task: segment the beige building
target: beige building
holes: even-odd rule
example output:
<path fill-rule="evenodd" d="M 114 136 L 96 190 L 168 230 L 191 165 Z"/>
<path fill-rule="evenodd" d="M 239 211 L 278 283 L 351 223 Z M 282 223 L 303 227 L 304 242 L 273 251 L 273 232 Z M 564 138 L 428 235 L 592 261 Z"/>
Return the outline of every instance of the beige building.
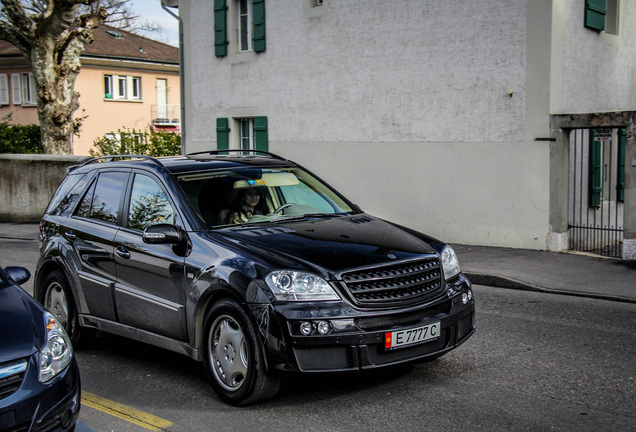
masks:
<path fill-rule="evenodd" d="M 77 155 L 88 155 L 94 141 L 106 134 L 123 129 L 145 130 L 150 126 L 156 129 L 180 132 L 181 124 L 180 109 L 179 54 L 178 48 L 104 25 L 94 30 L 94 42 L 87 46 L 82 58 L 82 67 L 74 88 L 80 95 L 80 108 L 75 114 L 75 118 L 83 118 L 79 137 L 75 136 L 73 142 L 73 153 Z M 13 45 L 5 41 L 0 41 L 0 119 L 10 114 L 14 124 L 38 124 L 34 82 L 27 62 Z"/>

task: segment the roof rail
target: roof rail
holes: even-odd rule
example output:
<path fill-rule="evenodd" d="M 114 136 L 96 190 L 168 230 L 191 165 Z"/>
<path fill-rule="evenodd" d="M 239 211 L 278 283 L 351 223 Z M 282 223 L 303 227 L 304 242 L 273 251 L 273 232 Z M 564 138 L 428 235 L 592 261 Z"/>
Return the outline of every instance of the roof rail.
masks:
<path fill-rule="evenodd" d="M 215 155 L 224 156 L 229 156 L 228 152 L 229 153 L 239 153 L 242 155 L 246 154 L 259 155 L 264 155 L 270 157 L 281 160 L 286 161 L 288 160 L 276 154 L 267 151 L 248 149 L 228 149 L 224 150 L 216 150 L 196 152 L 192 153 L 186 154 L 186 157 L 191 158 L 198 155 L 204 155 L 217 156 Z"/>
<path fill-rule="evenodd" d="M 144 159 L 149 161 L 161 167 L 165 167 L 160 161 L 153 157 L 145 155 L 125 154 L 127 155 L 111 155 L 96 157 L 88 160 L 81 164 L 77 166 L 78 168 L 88 164 L 95 163 L 103 161 L 104 162 L 110 162 L 116 159 Z"/>

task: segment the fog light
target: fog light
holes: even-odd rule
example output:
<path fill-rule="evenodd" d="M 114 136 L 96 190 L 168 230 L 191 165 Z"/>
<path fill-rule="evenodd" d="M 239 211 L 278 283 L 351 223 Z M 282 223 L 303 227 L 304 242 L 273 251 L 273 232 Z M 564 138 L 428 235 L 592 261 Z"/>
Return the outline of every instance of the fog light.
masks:
<path fill-rule="evenodd" d="M 320 334 L 322 335 L 326 335 L 330 333 L 331 331 L 331 326 L 329 322 L 327 321 L 319 321 L 317 325 L 317 329 Z"/>
<path fill-rule="evenodd" d="M 462 301 L 464 305 L 468 303 L 469 301 L 469 297 L 467 293 L 462 293 Z"/>
<path fill-rule="evenodd" d="M 307 336 L 311 335 L 312 331 L 312 324 L 309 322 L 302 322 L 300 325 L 300 333 L 305 336 Z"/>

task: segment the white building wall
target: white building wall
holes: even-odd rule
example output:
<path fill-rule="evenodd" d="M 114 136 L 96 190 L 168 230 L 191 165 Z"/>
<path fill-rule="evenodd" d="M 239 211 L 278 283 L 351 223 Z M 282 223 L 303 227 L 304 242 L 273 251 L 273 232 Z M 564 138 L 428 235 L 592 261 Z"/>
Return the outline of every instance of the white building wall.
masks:
<path fill-rule="evenodd" d="M 555 0 L 555 3 L 562 3 L 564 33 L 562 62 L 559 66 L 563 69 L 562 105 L 553 105 L 553 113 L 557 114 L 590 113 L 616 111 L 630 111 L 636 109 L 636 28 L 633 24 L 636 13 L 636 2 L 632 0 L 617 0 L 619 20 L 617 35 L 587 29 L 581 24 L 586 2 L 575 0 Z"/>
<path fill-rule="evenodd" d="M 552 5 L 551 0 L 476 0 L 415 1 L 411 0 L 325 0 L 320 10 L 308 8 L 309 1 L 266 0 L 267 51 L 260 53 L 231 53 L 223 59 L 214 57 L 212 0 L 190 0 L 179 5 L 185 24 L 185 84 L 187 101 L 187 153 L 216 148 L 215 118 L 267 115 L 270 150 L 299 162 L 328 181 L 369 212 L 452 242 L 545 249 L 549 228 L 549 144 L 535 139 L 549 137 L 549 100 L 550 40 Z"/>

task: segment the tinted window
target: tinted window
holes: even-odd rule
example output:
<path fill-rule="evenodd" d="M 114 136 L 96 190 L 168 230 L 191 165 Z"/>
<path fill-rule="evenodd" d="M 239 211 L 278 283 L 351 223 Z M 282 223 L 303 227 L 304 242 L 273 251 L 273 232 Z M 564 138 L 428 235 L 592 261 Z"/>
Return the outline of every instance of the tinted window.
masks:
<path fill-rule="evenodd" d="M 111 223 L 117 223 L 120 201 L 123 195 L 122 193 L 125 189 L 128 174 L 123 172 L 106 172 L 100 174 L 87 193 L 84 197 L 78 209 L 77 215 L 105 221 Z"/>
<path fill-rule="evenodd" d="M 134 180 L 130 203 L 128 218 L 128 225 L 130 228 L 142 230 L 151 225 L 161 223 L 174 224 L 174 212 L 167 197 L 156 181 L 149 177 L 144 175 L 136 174 Z"/>
<path fill-rule="evenodd" d="M 86 178 L 85 174 L 79 174 L 73 175 L 67 176 L 57 190 L 50 202 L 45 213 L 53 215 L 61 215 L 68 209 L 72 207 L 83 187 L 84 182 L 80 180 L 85 180 Z"/>

